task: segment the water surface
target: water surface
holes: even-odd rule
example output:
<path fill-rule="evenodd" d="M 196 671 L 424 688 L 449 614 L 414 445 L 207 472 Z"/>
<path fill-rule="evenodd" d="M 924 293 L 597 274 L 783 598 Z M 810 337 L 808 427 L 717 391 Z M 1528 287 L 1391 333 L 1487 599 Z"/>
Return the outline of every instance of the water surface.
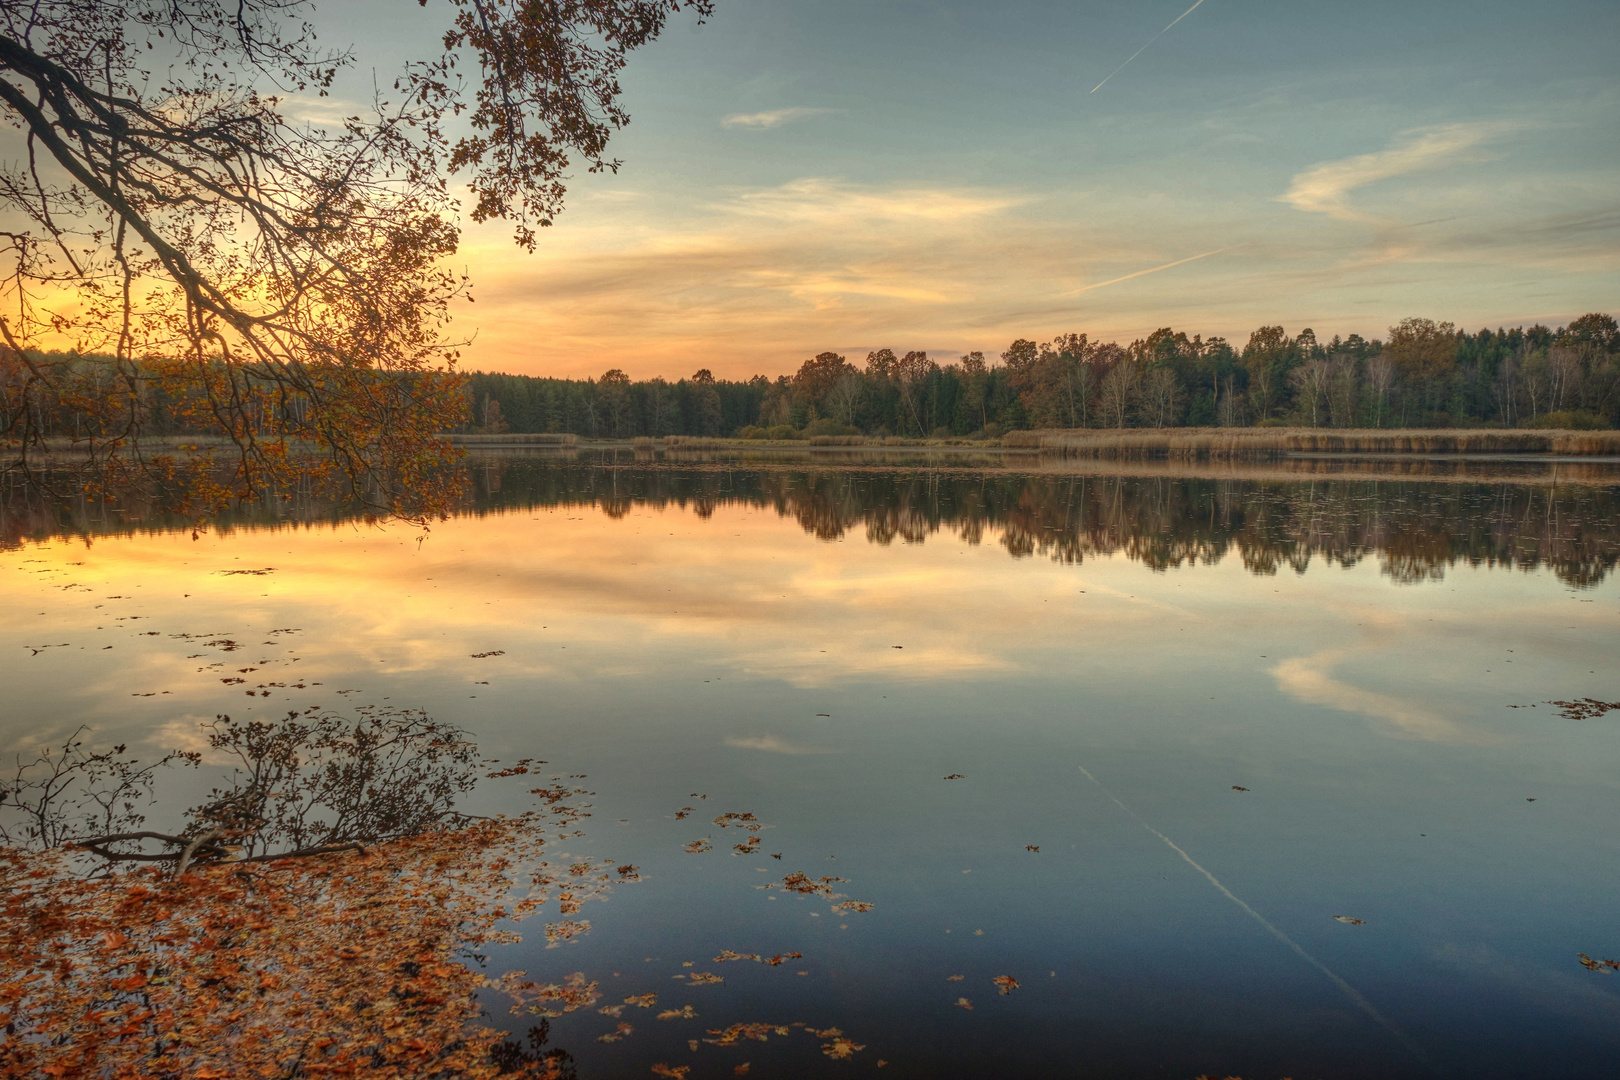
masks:
<path fill-rule="evenodd" d="M 694 1080 L 751 1062 L 754 1074 L 913 1076 L 1590 1076 L 1611 1072 L 1620 1050 L 1620 979 L 1582 968 L 1576 954 L 1620 955 L 1615 908 L 1620 714 L 1569 720 L 1549 701 L 1620 698 L 1613 659 L 1620 636 L 1620 485 L 1590 470 L 1572 483 L 1526 468 L 1443 476 L 1195 470 L 968 461 L 690 460 L 565 454 L 477 461 L 467 511 L 430 531 L 370 528 L 295 500 L 242 509 L 230 528 L 199 533 L 135 512 L 11 502 L 1 512 L 3 743 L 19 750 L 90 724 L 97 739 L 157 748 L 197 745 L 203 720 L 388 701 L 467 727 L 493 757 L 543 756 L 559 774 L 587 774 L 595 814 L 570 851 L 638 865 L 644 879 L 585 909 L 592 931 L 549 950 L 538 933 L 489 962 L 551 980 L 579 971 L 600 984 L 604 1005 L 656 991 L 658 1009 L 625 1011 L 634 1033 L 603 1044 L 617 1020 L 587 1010 L 550 1021 L 583 1077 L 648 1076 L 651 1064 L 691 1065 Z M 846 1063 L 827 1060 L 810 1034 L 690 1050 L 688 1040 L 745 1020 L 838 1029 L 865 1048 Z M 764 886 L 800 870 L 872 910 Z M 714 960 L 723 951 L 804 954 L 779 966 Z M 714 824 L 724 813 L 757 814 L 758 834 Z M 696 1019 L 654 1019 L 690 1003 Z"/>

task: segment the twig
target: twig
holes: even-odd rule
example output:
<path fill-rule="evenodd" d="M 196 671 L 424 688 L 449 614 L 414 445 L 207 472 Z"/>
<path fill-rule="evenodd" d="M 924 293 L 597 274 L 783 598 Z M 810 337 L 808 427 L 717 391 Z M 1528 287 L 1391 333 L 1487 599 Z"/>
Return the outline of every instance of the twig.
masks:
<path fill-rule="evenodd" d="M 190 841 L 181 854 L 175 872 L 176 879 L 184 874 L 197 850 L 200 846 L 217 838 L 223 831 L 223 827 L 216 826 Z"/>

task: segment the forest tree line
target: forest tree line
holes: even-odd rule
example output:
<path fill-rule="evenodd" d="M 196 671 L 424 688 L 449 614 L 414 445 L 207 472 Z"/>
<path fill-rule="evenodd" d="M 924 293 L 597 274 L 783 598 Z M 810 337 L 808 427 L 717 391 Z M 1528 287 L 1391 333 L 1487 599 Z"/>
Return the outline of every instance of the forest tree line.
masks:
<path fill-rule="evenodd" d="M 1541 326 L 1469 333 L 1447 323 L 1412 317 L 1391 328 L 1386 340 L 1337 337 L 1322 342 L 1310 328 L 1291 336 L 1281 326 L 1260 327 L 1240 349 L 1222 337 L 1203 338 L 1164 328 L 1127 346 L 1070 333 L 1042 342 L 1019 338 L 995 359 L 976 351 L 942 364 L 924 352 L 871 351 L 860 364 L 831 351 L 806 360 L 795 374 L 736 381 L 717 379 L 706 369 L 672 383 L 660 377 L 636 382 L 616 367 L 597 379 L 577 380 L 477 372 L 468 377 L 469 432 L 572 433 L 586 437 L 734 436 L 777 439 L 829 435 L 992 438 L 1013 429 L 1284 425 L 1318 427 L 1547 427 L 1608 428 L 1620 426 L 1620 328 L 1613 317 L 1595 312 L 1556 329 Z"/>
<path fill-rule="evenodd" d="M 619 368 L 582 380 L 477 372 L 462 376 L 462 432 L 570 433 L 589 438 L 694 436 L 790 439 L 829 435 L 992 438 L 1016 429 L 1290 426 L 1343 428 L 1546 427 L 1598 429 L 1620 427 L 1620 328 L 1612 316 L 1593 313 L 1555 329 L 1542 326 L 1469 332 L 1419 317 L 1403 320 L 1382 340 L 1351 336 L 1322 341 L 1308 328 L 1291 337 L 1282 326 L 1260 327 L 1240 349 L 1221 337 L 1202 338 L 1164 328 L 1127 346 L 1070 333 L 1042 342 L 1019 338 L 996 358 L 975 351 L 943 364 L 923 351 L 874 350 L 860 364 L 832 351 L 811 357 L 791 376 L 716 379 L 707 368 L 674 383 L 661 378 L 633 381 Z M 105 438 L 106 401 L 134 401 L 129 417 L 145 435 L 209 433 L 216 403 L 198 386 L 163 379 L 161 365 L 115 364 L 111 357 L 61 352 L 19 355 L 0 352 L 0 437 Z M 256 395 L 235 405 L 245 424 L 262 434 L 300 426 L 310 403 L 286 391 Z M 399 385 L 402 401 L 416 397 L 410 386 Z M 405 384 L 411 375 L 380 376 Z M 49 371 L 49 387 L 34 372 Z"/>

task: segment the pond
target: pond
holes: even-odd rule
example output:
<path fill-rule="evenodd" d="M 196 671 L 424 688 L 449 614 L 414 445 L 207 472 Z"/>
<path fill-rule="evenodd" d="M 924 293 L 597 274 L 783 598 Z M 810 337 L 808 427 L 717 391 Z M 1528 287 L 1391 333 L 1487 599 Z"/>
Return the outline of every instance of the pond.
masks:
<path fill-rule="evenodd" d="M 491 970 L 597 982 L 603 1006 L 656 993 L 656 1008 L 568 1012 L 549 1025 L 582 1077 L 650 1076 L 651 1065 L 690 1066 L 692 1079 L 733 1075 L 955 1077 L 1591 1076 L 1612 1072 L 1620 1055 L 1620 975 L 1581 962 L 1620 956 L 1614 898 L 1620 871 L 1620 713 L 1557 703 L 1620 700 L 1620 474 L 1598 466 L 1321 464 L 1235 470 L 1043 462 L 1009 457 L 658 456 L 589 452 L 479 458 L 466 510 L 428 531 L 372 527 L 293 500 L 242 509 L 225 526 L 200 532 L 138 512 L 11 501 L 0 508 L 2 745 L 21 752 L 89 725 L 94 739 L 156 750 L 200 747 L 203 721 L 386 702 L 468 728 L 491 758 L 539 757 L 591 789 L 592 815 L 564 852 L 637 865 L 641 879 L 584 908 L 590 931 L 549 947 L 539 932 L 488 957 Z M 701 1041 L 737 1023 L 800 1026 L 726 1046 Z M 831 1027 L 862 1049 L 830 1061 Z"/>

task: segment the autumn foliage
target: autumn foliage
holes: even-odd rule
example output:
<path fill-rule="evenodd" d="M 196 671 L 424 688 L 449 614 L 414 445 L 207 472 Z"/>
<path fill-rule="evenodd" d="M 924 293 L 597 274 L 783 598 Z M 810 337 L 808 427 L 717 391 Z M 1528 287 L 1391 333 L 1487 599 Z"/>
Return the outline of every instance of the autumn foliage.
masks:
<path fill-rule="evenodd" d="M 558 984 L 535 984 L 518 971 L 486 977 L 487 948 L 521 940 L 513 925 L 554 905 L 556 919 L 543 927 L 548 943 L 577 937 L 591 925 L 573 916 L 616 881 L 637 881 L 636 866 L 580 861 L 553 868 L 541 857 L 548 842 L 577 835 L 588 792 L 555 779 L 531 790 L 534 808 L 512 816 L 477 819 L 455 808 L 476 779 L 521 784 L 536 762 L 482 763 L 462 732 L 413 711 L 363 708 L 356 718 L 292 713 L 280 723 L 218 721 L 210 727 L 210 750 L 237 766 L 172 835 L 142 828 L 156 775 L 173 762 L 195 765 L 198 755 L 173 755 L 143 766 L 120 747 L 92 754 L 77 735 L 0 783 L 0 1075 L 129 1077 L 399 1077 L 563 1076 L 568 1055 L 546 1047 L 545 1019 L 595 1003 L 594 985 L 578 974 Z M 502 997 L 542 1020 L 516 1043 L 485 1015 L 485 1006 Z"/>
<path fill-rule="evenodd" d="M 485 1014 L 480 995 L 493 986 L 524 987 L 512 980 L 490 980 L 460 961 L 482 946 L 516 938 L 504 923 L 537 912 L 559 888 L 577 902 L 606 886 L 605 872 L 547 874 L 534 863 L 542 842 L 534 819 L 517 817 L 403 839 L 365 851 L 310 859 L 206 866 L 176 878 L 156 869 L 88 878 L 72 872 L 67 854 L 0 847 L 0 948 L 4 977 L 0 997 L 0 1071 L 9 1076 L 194 1077 L 392 1076 L 407 1077 L 561 1076 L 567 1054 L 524 1050 Z M 563 987 L 529 987 L 528 1000 L 560 999 L 562 1012 L 577 1006 Z"/>
<path fill-rule="evenodd" d="M 0 5 L 0 120 L 20 135 L 15 159 L 0 166 L 0 205 L 10 221 L 0 240 L 0 470 L 101 498 L 139 484 L 200 521 L 238 499 L 283 496 L 290 487 L 316 484 L 383 513 L 423 519 L 443 514 L 457 492 L 450 448 L 435 435 L 464 421 L 465 405 L 448 315 L 468 284 L 446 261 L 457 251 L 462 208 L 449 183 L 459 173 L 470 191 L 473 220 L 506 219 L 526 249 L 561 209 L 571 165 L 610 171 L 609 137 L 627 122 L 618 79 L 630 52 L 652 40 L 683 7 L 707 13 L 708 0 L 590 0 L 562 5 L 493 0 L 449 0 L 449 25 L 378 83 L 375 99 L 330 122 L 301 118 L 290 99 L 326 97 L 358 59 L 353 48 L 319 42 L 309 0 L 41 0 Z M 153 440 L 166 421 L 171 429 L 210 437 L 183 450 Z"/>

